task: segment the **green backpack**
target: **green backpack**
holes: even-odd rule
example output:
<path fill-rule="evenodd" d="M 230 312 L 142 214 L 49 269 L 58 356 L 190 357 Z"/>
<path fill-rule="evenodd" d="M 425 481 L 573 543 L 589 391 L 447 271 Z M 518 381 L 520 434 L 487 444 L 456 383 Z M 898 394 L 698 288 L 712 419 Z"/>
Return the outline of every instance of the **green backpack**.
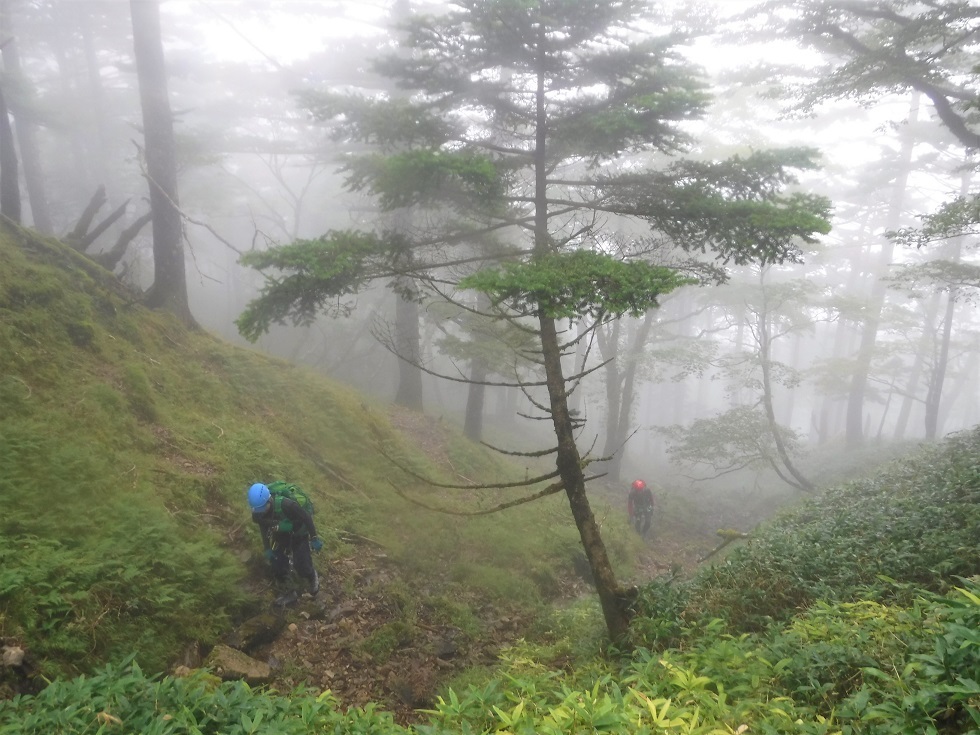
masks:
<path fill-rule="evenodd" d="M 282 481 L 275 481 L 267 485 L 273 501 L 273 509 L 276 517 L 280 519 L 278 525 L 278 530 L 282 532 L 289 532 L 293 531 L 292 521 L 284 517 L 282 511 L 282 498 L 289 498 L 295 501 L 312 516 L 314 512 L 314 505 L 308 495 L 296 485 Z"/>

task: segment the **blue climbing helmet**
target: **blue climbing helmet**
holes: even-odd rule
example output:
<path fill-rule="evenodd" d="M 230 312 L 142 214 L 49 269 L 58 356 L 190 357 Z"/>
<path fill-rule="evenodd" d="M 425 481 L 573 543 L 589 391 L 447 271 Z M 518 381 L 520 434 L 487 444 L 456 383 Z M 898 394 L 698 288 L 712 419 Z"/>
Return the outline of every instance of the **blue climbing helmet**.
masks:
<path fill-rule="evenodd" d="M 248 495 L 248 501 L 250 506 L 253 511 L 257 511 L 263 509 L 269 501 L 271 496 L 269 489 L 265 484 L 259 483 L 255 483 L 249 488 Z"/>

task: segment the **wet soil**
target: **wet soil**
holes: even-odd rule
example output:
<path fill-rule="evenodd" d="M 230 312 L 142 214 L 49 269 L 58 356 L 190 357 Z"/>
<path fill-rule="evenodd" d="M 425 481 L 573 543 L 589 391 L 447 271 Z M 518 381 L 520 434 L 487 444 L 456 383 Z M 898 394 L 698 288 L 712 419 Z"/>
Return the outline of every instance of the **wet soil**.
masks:
<path fill-rule="evenodd" d="M 288 623 L 278 639 L 251 655 L 274 666 L 274 687 L 284 691 L 302 683 L 317 690 L 329 689 L 344 708 L 376 702 L 403 724 L 417 720 L 417 709 L 432 706 L 440 685 L 468 667 L 493 664 L 501 647 L 522 634 L 532 621 L 518 612 L 491 608 L 476 599 L 467 601 L 479 615 L 481 631 L 478 636 L 468 635 L 451 623 L 440 610 L 416 602 L 414 610 L 405 610 L 406 598 L 386 593 L 386 586 L 398 577 L 398 570 L 390 567 L 382 556 L 361 556 L 333 560 L 321 574 L 321 592 L 314 598 L 304 594 L 295 604 L 281 611 Z M 426 599 L 425 591 L 414 590 L 419 599 Z"/>

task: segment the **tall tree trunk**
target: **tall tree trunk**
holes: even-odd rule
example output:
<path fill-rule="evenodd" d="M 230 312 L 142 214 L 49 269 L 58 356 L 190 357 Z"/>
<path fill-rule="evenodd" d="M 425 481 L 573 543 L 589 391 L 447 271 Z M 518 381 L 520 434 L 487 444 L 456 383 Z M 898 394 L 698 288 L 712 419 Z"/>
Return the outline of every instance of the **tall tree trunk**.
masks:
<path fill-rule="evenodd" d="M 943 331 L 936 361 L 929 381 L 925 407 L 925 430 L 927 439 L 933 440 L 938 436 L 940 425 L 940 413 L 942 405 L 942 396 L 946 373 L 948 368 L 952 330 L 958 289 L 952 287 L 947 295 L 947 301 L 943 324 Z M 948 253 L 945 258 L 954 263 L 960 262 L 962 253 L 962 238 L 954 238 L 948 244 Z M 970 174 L 965 174 L 962 180 L 960 191 L 961 196 L 966 197 L 969 193 L 971 178 Z"/>
<path fill-rule="evenodd" d="M 618 449 L 610 463 L 608 473 L 611 480 L 618 482 L 622 479 L 622 467 L 627 450 L 626 443 L 629 436 L 634 405 L 636 401 L 636 374 L 655 319 L 655 313 L 652 309 L 646 313 L 638 328 L 628 330 L 628 346 L 625 357 L 625 363 L 621 369 L 622 385 L 620 392 L 620 407 L 614 433 L 614 448 Z"/>
<path fill-rule="evenodd" d="M 925 365 L 927 352 L 934 339 L 934 330 L 939 308 L 940 294 L 935 294 L 930 300 L 923 321 L 922 333 L 918 341 L 911 369 L 903 393 L 902 404 L 900 408 L 893 435 L 894 439 L 900 441 L 904 439 L 913 405 L 916 401 L 920 382 Z"/>
<path fill-rule="evenodd" d="M 796 413 L 796 399 L 799 391 L 793 389 L 785 391 L 785 398 L 782 398 L 780 402 L 782 410 L 782 424 L 791 428 L 794 424 L 794 420 Z M 792 341 L 790 347 L 790 367 L 795 371 L 800 371 L 801 357 L 803 350 L 804 337 L 799 331 L 792 336 Z"/>
<path fill-rule="evenodd" d="M 771 376 L 772 358 L 771 320 L 764 282 L 761 283 L 763 295 L 763 307 L 759 316 L 759 341 L 760 361 L 762 372 L 762 402 L 777 453 L 782 464 L 795 481 L 796 487 L 805 492 L 811 492 L 815 489 L 813 485 L 795 466 L 782 439 L 776 419 L 773 401 L 773 389 Z M 764 280 L 764 269 L 760 275 L 760 281 Z"/>
<path fill-rule="evenodd" d="M 410 279 L 403 279 L 400 287 L 396 289 L 395 322 L 395 349 L 398 356 L 398 385 L 395 397 L 396 404 L 418 411 L 423 410 L 423 393 L 422 374 L 419 367 L 421 360 L 421 337 L 418 304 L 411 295 L 415 290 L 415 286 Z"/>
<path fill-rule="evenodd" d="M 415 299 L 417 285 L 409 279 L 403 278 L 398 281 L 396 293 L 400 294 L 396 303 L 395 330 L 395 343 L 397 354 L 403 358 L 398 361 L 398 384 L 395 397 L 396 404 L 418 411 L 423 411 L 423 384 L 420 366 L 422 350 L 418 303 Z M 411 16 L 411 0 L 394 0 L 391 10 L 391 24 L 398 25 L 406 22 Z M 407 232 L 412 225 L 412 212 L 408 207 L 396 211 L 393 216 L 393 227 L 396 231 Z M 387 92 L 398 98 L 407 99 L 407 92 L 393 87 Z M 410 261 L 412 256 L 410 252 L 405 257 Z M 409 53 L 403 49 L 400 53 Z"/>
<path fill-rule="evenodd" d="M 882 251 L 878 259 L 879 267 L 874 270 L 873 275 L 875 281 L 861 330 L 861 338 L 856 357 L 854 370 L 849 387 L 845 433 L 847 446 L 854 449 L 864 442 L 864 404 L 869 376 L 880 323 L 880 316 L 886 293 L 886 287 L 881 278 L 884 269 L 890 264 L 894 248 L 890 240 L 882 244 Z"/>
<path fill-rule="evenodd" d="M 21 223 L 21 203 L 19 185 L 19 169 L 17 155 L 5 97 L 2 87 L 0 87 L 0 215 L 5 217 L 17 223 Z"/>
<path fill-rule="evenodd" d="M 849 387 L 846 427 L 846 442 L 848 447 L 855 448 L 864 442 L 864 402 L 880 321 L 881 311 L 886 297 L 886 285 L 880 277 L 890 264 L 894 248 L 893 242 L 886 238 L 882 244 L 881 254 L 878 260 L 879 266 L 873 273 L 874 282 L 865 320 L 862 327 L 861 340 L 855 363 L 855 370 Z M 901 167 L 897 174 L 887 215 L 886 229 L 893 230 L 899 224 L 905 199 L 915 142 L 912 132 L 907 132 L 902 139 L 902 147 L 898 162 Z M 919 109 L 919 98 L 916 93 L 912 99 L 908 119 L 910 131 L 914 129 Z"/>
<path fill-rule="evenodd" d="M 841 259 L 848 262 L 846 282 L 842 289 L 843 293 L 853 294 L 860 293 L 862 288 L 864 267 L 859 243 L 866 238 L 875 228 L 872 224 L 873 209 L 868 207 L 859 221 L 855 233 L 845 244 L 845 250 L 856 251 L 854 255 Z M 842 396 L 835 393 L 822 397 L 817 428 L 820 444 L 824 444 L 837 438 L 846 430 L 846 421 L 847 395 Z M 843 361 L 851 354 L 855 341 L 859 336 L 856 329 L 849 320 L 842 318 L 837 320 L 836 326 L 833 330 L 833 345 L 829 356 L 835 361 Z"/>
<path fill-rule="evenodd" d="M 496 394 L 497 398 L 495 404 L 495 409 L 494 413 L 495 419 L 494 423 L 500 428 L 509 430 L 513 428 L 516 422 L 519 402 L 522 396 L 519 389 L 510 387 L 497 389 Z"/>
<path fill-rule="evenodd" d="M 927 440 L 936 440 L 943 386 L 949 358 L 949 352 L 955 305 L 955 293 L 951 293 L 947 298 L 947 303 L 943 323 L 943 330 L 936 359 L 928 383 L 928 388 L 925 403 L 925 436 Z"/>
<path fill-rule="evenodd" d="M 925 433 L 927 439 L 934 439 L 938 432 L 940 423 L 939 419 L 944 377 L 947 367 L 956 292 L 952 290 L 948 296 L 942 341 L 938 356 L 928 379 L 927 392 L 925 400 Z M 935 321 L 937 317 L 941 296 L 937 292 L 929 302 L 919 343 L 895 434 L 900 439 L 904 434 L 913 399 L 916 393 L 919 379 L 924 367 L 925 359 L 930 344 L 934 343 Z M 962 254 L 962 243 L 960 238 L 954 238 L 946 242 L 940 251 L 938 257 L 952 262 L 959 262 Z M 970 173 L 966 173 L 961 180 L 960 195 L 964 197 L 968 196 L 972 177 Z"/>
<path fill-rule="evenodd" d="M 605 458 L 614 455 L 619 447 L 616 442 L 616 435 L 622 403 L 622 376 L 619 369 L 620 365 L 618 358 L 621 324 L 618 319 L 610 325 L 597 326 L 595 331 L 597 344 L 601 358 L 606 364 L 603 370 L 605 381 L 606 420 L 605 437 L 602 454 Z"/>
<path fill-rule="evenodd" d="M 487 362 L 480 355 L 472 359 L 470 365 L 470 382 L 468 388 L 464 419 L 464 433 L 467 438 L 477 442 L 482 441 L 482 432 L 485 408 L 486 385 L 484 384 L 489 373 Z M 490 301 L 487 295 L 480 292 L 476 305 L 477 311 L 484 312 L 489 309 Z"/>
<path fill-rule="evenodd" d="M 976 413 L 977 400 L 980 395 L 975 377 L 980 374 L 980 339 L 975 344 L 974 348 L 968 351 L 963 365 L 951 390 L 944 389 L 937 424 L 937 435 L 942 435 L 944 431 L 944 425 L 948 421 L 954 406 L 962 416 L 960 426 L 970 426 L 977 423 Z"/>
<path fill-rule="evenodd" d="M 734 354 L 741 354 L 745 351 L 748 311 L 744 304 L 733 308 L 734 315 L 737 320 L 733 348 Z M 746 404 L 745 396 L 747 387 L 742 380 L 731 381 L 729 389 L 730 393 L 730 401 L 729 405 L 732 407 L 741 406 Z"/>
<path fill-rule="evenodd" d="M 569 411 L 565 378 L 562 366 L 562 349 L 554 319 L 541 314 L 538 319 L 542 353 L 553 424 L 557 440 L 556 468 L 564 488 L 591 570 L 610 639 L 615 643 L 625 641 L 629 624 L 629 601 L 617 581 L 587 497 L 581 456 L 574 438 L 574 425 Z M 550 252 L 549 216 L 547 194 L 547 172 L 546 142 L 548 134 L 545 91 L 545 71 L 540 68 L 537 75 L 535 124 L 534 241 L 534 255 L 543 256 Z"/>
<path fill-rule="evenodd" d="M 561 363 L 562 352 L 554 319 L 542 315 L 539 319 L 541 344 L 553 423 L 558 443 L 556 464 L 591 570 L 610 638 L 614 642 L 625 641 L 629 623 L 629 601 L 617 581 L 587 496 L 581 457 L 574 436 L 574 426 L 568 410 L 566 386 Z"/>
<path fill-rule="evenodd" d="M 475 358 L 471 361 L 470 372 L 470 383 L 468 389 L 464 420 L 464 435 L 472 441 L 479 442 L 482 438 L 482 432 L 486 387 L 483 383 L 486 379 L 488 374 L 485 361 L 480 358 Z"/>
<path fill-rule="evenodd" d="M 184 260 L 182 223 L 179 205 L 177 182 L 176 149 L 160 25 L 159 0 L 130 0 L 134 40 L 134 49 L 141 102 L 147 174 L 149 184 L 152 219 L 154 265 L 154 281 L 145 301 L 149 307 L 166 309 L 188 324 L 194 324 L 189 308 Z"/>
<path fill-rule="evenodd" d="M 603 456 L 610 458 L 603 468 L 608 479 L 613 482 L 619 482 L 622 478 L 622 469 L 626 453 L 626 442 L 629 436 L 634 405 L 636 401 L 636 373 L 654 322 L 654 312 L 649 310 L 637 328 L 636 322 L 631 322 L 625 336 L 621 338 L 621 320 L 615 321 L 609 334 L 601 329 L 597 329 L 597 341 L 602 359 L 607 362 L 604 369 L 607 411 L 607 422 Z M 625 349 L 620 345 L 625 340 Z"/>
<path fill-rule="evenodd" d="M 45 234 L 53 234 L 52 226 L 44 184 L 44 180 L 36 136 L 36 127 L 26 106 L 22 100 L 13 97 L 9 100 L 11 113 L 15 122 L 15 132 L 20 151 L 24 177 L 33 225 L 39 231 Z M 8 77 L 19 81 L 23 93 L 32 86 L 27 83 L 22 72 L 17 44 L 11 25 L 12 14 L 9 0 L 0 0 L 0 19 L 3 23 L 3 36 L 11 39 L 2 45 L 2 57 Z"/>

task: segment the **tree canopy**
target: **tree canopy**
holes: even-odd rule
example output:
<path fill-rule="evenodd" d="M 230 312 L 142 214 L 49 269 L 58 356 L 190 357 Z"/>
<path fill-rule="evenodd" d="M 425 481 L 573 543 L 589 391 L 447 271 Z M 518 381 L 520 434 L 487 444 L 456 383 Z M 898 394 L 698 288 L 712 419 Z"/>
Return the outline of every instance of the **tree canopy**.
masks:
<path fill-rule="evenodd" d="M 816 166 L 812 150 L 756 152 L 722 161 L 676 159 L 694 143 L 687 124 L 704 116 L 708 98 L 697 73 L 678 52 L 679 34 L 658 31 L 647 2 L 633 0 L 463 0 L 441 15 L 415 15 L 405 26 L 405 50 L 379 58 L 374 68 L 406 91 L 401 96 L 327 92 L 306 94 L 308 107 L 333 126 L 334 137 L 347 145 L 347 187 L 372 194 L 383 212 L 413 207 L 415 224 L 395 241 L 380 230 L 365 234 L 338 233 L 284 247 L 264 261 L 278 271 L 238 324 L 252 338 L 273 322 L 308 318 L 329 299 L 357 289 L 364 281 L 365 267 L 345 261 L 351 242 L 371 242 L 365 257 L 379 273 L 401 272 L 422 280 L 432 292 L 451 298 L 460 289 L 475 288 L 488 294 L 496 316 L 535 331 L 548 398 L 531 402 L 554 424 L 556 467 L 589 560 L 611 638 L 622 640 L 628 620 L 628 595 L 617 584 L 585 492 L 587 458 L 580 453 L 568 401 L 575 377 L 565 375 L 561 359 L 581 336 L 561 331 L 556 321 L 588 315 L 607 319 L 655 308 L 659 296 L 691 281 L 681 272 L 644 262 L 642 248 L 626 254 L 610 246 L 616 234 L 654 235 L 661 247 L 706 254 L 724 263 L 798 261 L 802 242 L 828 230 L 828 201 L 793 190 L 793 171 Z"/>
<path fill-rule="evenodd" d="M 787 37 L 804 43 L 823 53 L 826 60 L 818 81 L 794 90 L 800 108 L 809 111 L 822 102 L 839 99 L 858 99 L 870 103 L 888 94 L 917 91 L 929 99 L 941 121 L 965 149 L 980 149 L 980 104 L 978 98 L 980 71 L 976 56 L 976 35 L 980 27 L 980 7 L 971 0 L 943 0 L 925 3 L 914 0 L 873 0 L 867 3 L 848 0 L 773 0 L 757 6 L 751 14 L 769 18 L 759 33 Z"/>

